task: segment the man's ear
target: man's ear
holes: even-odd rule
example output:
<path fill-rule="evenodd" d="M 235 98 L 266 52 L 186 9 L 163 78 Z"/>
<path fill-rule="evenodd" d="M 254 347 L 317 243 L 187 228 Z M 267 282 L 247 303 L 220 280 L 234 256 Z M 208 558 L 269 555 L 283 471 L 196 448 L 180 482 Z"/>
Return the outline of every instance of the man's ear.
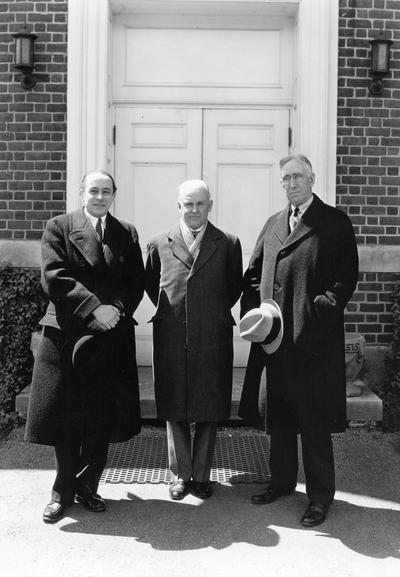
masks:
<path fill-rule="evenodd" d="M 315 183 L 315 173 L 311 173 L 310 179 L 311 183 L 311 185 L 314 185 Z"/>

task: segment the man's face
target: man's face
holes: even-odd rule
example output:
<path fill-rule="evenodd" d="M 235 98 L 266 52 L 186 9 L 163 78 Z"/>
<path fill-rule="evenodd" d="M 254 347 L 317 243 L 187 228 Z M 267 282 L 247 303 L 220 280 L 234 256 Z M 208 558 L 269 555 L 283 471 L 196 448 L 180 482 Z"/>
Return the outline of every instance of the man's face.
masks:
<path fill-rule="evenodd" d="M 92 172 L 88 174 L 86 178 L 84 188 L 82 192 L 82 199 L 83 205 L 91 216 L 98 218 L 107 214 L 114 200 L 115 195 L 111 179 L 107 176 L 101 173 Z"/>
<path fill-rule="evenodd" d="M 314 183 L 314 174 L 309 174 L 303 164 L 295 160 L 291 160 L 284 165 L 281 170 L 281 182 L 290 203 L 295 206 L 299 206 L 308 200 L 312 195 L 312 187 Z"/>
<path fill-rule="evenodd" d="M 181 216 L 188 227 L 192 229 L 198 229 L 207 221 L 208 215 L 212 207 L 212 200 L 210 200 L 207 190 L 197 185 L 188 184 L 181 185 L 178 201 L 178 209 Z"/>

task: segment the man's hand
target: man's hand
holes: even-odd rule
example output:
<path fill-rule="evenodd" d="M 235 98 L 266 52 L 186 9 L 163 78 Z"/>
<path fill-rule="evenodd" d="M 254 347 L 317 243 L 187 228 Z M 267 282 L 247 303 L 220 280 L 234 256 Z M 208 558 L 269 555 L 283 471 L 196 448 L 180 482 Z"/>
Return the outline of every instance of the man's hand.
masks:
<path fill-rule="evenodd" d="M 99 305 L 92 313 L 93 317 L 87 326 L 91 329 L 94 330 L 106 331 L 114 328 L 118 323 L 120 319 L 120 312 L 115 306 L 111 305 Z"/>
<path fill-rule="evenodd" d="M 336 306 L 336 298 L 335 294 L 330 291 L 326 291 L 324 295 L 317 295 L 314 299 L 314 303 L 322 309 L 327 309 Z"/>

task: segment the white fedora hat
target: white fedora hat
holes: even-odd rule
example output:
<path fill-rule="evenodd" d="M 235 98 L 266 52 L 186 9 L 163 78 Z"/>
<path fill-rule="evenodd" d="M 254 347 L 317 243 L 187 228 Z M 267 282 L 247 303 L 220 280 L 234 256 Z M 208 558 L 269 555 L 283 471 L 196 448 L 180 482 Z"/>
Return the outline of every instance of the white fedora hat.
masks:
<path fill-rule="evenodd" d="M 279 306 L 273 299 L 266 299 L 260 306 L 247 312 L 240 321 L 239 327 L 241 338 L 254 342 L 260 343 L 267 354 L 272 354 L 278 349 L 282 341 L 283 335 L 283 320 L 281 311 Z"/>

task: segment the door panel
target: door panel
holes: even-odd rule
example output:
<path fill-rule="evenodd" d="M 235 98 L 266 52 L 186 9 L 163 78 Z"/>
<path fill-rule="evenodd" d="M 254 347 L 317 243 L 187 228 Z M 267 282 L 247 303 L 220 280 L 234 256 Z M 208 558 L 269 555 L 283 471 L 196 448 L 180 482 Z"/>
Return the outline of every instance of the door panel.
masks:
<path fill-rule="evenodd" d="M 115 173 L 118 189 L 115 205 L 115 213 L 118 218 L 132 222 L 137 226 L 144 254 L 147 241 L 155 233 L 167 230 L 178 218 L 176 202 L 178 183 L 190 178 L 204 178 L 208 183 L 215 203 L 209 219 L 222 229 L 238 235 L 242 244 L 245 269 L 258 234 L 267 218 L 285 205 L 285 197 L 279 185 L 279 159 L 288 153 L 287 139 L 290 113 L 286 110 L 216 110 L 156 108 L 120 108 L 116 109 L 117 140 L 115 150 Z M 153 313 L 154 308 L 146 296 L 137 312 L 137 358 L 140 365 L 151 365 L 151 327 L 147 322 Z M 235 333 L 235 366 L 245 366 L 249 345 L 239 339 L 237 327 Z M 235 306 L 234 315 L 238 322 L 239 306 Z"/>
<path fill-rule="evenodd" d="M 201 157 L 202 111 L 198 109 L 183 109 L 123 108 L 116 109 L 116 120 L 117 134 L 115 152 L 115 175 L 118 189 L 115 202 L 115 214 L 118 218 L 134 223 L 137 228 L 144 258 L 147 241 L 155 234 L 168 229 L 178 219 L 177 206 L 177 185 L 188 178 L 199 178 L 201 174 Z M 135 315 L 139 324 L 136 331 L 137 357 L 138 364 L 144 366 L 151 365 L 152 351 L 152 340 L 151 325 L 147 323 L 153 313 L 154 308 L 146 294 Z"/>
<path fill-rule="evenodd" d="M 285 206 L 286 198 L 279 184 L 279 160 L 288 153 L 289 110 L 204 110 L 203 177 L 208 182 L 214 198 L 213 219 L 218 227 L 239 236 L 242 245 L 244 270 L 246 269 L 259 232 L 269 216 Z M 247 361 L 249 344 L 241 340 L 236 326 L 235 333 L 235 366 L 244 366 Z M 235 319 L 239 319 L 239 306 L 237 303 L 233 312 Z"/>

